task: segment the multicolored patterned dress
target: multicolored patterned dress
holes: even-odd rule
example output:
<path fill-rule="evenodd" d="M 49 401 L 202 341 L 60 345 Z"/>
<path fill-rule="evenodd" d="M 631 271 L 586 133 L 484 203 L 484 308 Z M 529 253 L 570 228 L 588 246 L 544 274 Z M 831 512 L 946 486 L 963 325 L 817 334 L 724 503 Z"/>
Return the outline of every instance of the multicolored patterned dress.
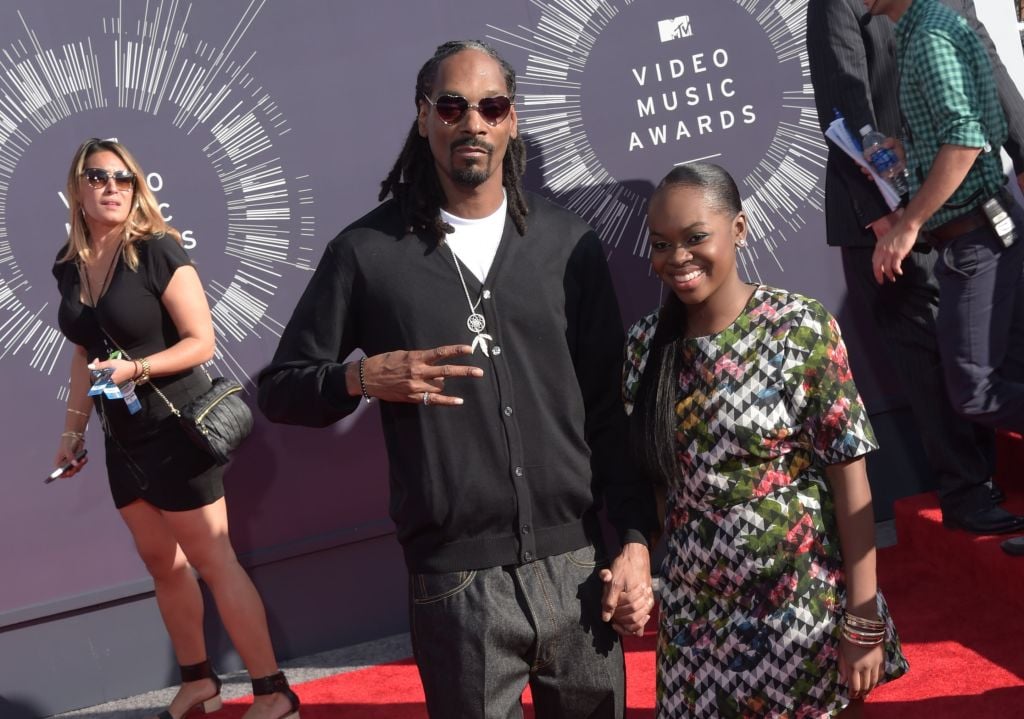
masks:
<path fill-rule="evenodd" d="M 669 482 L 666 506 L 667 555 L 663 563 L 657 674 L 657 718 L 705 717 L 717 719 L 757 717 L 796 719 L 828 717 L 841 711 L 850 701 L 838 676 L 839 619 L 845 603 L 845 584 L 833 499 L 824 471 L 826 466 L 859 457 L 877 447 L 850 370 L 837 323 L 819 303 L 796 294 L 760 286 L 734 324 L 716 335 L 683 340 L 678 402 L 678 455 L 683 479 Z M 636 323 L 629 331 L 623 393 L 631 410 L 657 320 L 655 312 Z M 887 626 L 885 680 L 901 676 L 908 667 L 881 593 L 877 607 Z"/>

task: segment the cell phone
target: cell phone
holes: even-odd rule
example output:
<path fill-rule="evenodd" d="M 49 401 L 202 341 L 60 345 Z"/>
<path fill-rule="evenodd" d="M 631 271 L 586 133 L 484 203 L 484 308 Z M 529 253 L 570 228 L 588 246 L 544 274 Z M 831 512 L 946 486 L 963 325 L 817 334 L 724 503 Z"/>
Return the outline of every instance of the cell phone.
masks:
<path fill-rule="evenodd" d="M 68 462 L 62 466 L 57 468 L 47 476 L 43 483 L 50 483 L 59 478 L 72 467 L 72 463 Z M 79 462 L 86 457 L 88 452 L 87 449 L 83 448 L 75 455 L 74 462 Z"/>

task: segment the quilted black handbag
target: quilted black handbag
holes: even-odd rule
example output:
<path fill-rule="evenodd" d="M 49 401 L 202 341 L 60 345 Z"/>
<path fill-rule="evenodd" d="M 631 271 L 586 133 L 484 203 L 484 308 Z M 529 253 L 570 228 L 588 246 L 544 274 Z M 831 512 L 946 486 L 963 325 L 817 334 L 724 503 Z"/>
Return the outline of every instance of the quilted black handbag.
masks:
<path fill-rule="evenodd" d="M 200 396 L 193 399 L 179 411 L 154 383 L 150 385 L 177 418 L 188 436 L 212 457 L 219 466 L 230 462 L 230 454 L 250 434 L 253 424 L 252 412 L 239 394 L 243 389 L 238 382 L 223 377 L 211 378 L 204 365 L 200 367 L 211 383 L 211 388 Z M 121 353 L 124 359 L 132 361 L 131 356 L 118 345 L 102 325 L 102 320 L 97 312 L 101 328 L 107 338 Z"/>
<path fill-rule="evenodd" d="M 226 464 L 230 459 L 230 454 L 252 430 L 253 420 L 251 411 L 240 395 L 242 388 L 238 382 L 223 377 L 211 378 L 211 388 L 178 410 L 156 386 L 151 386 L 178 419 L 188 436 L 200 447 L 210 454 L 218 465 Z"/>

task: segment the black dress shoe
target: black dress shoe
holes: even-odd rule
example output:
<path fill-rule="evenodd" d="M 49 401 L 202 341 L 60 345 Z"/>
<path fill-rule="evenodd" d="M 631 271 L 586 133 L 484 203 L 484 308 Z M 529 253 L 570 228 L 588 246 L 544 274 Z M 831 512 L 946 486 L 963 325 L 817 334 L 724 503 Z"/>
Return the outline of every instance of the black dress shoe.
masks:
<path fill-rule="evenodd" d="M 1024 517 L 1012 514 L 998 507 L 993 507 L 964 514 L 943 514 L 943 525 L 950 528 L 958 528 L 975 534 L 1002 534 L 1018 531 L 1024 528 Z"/>
<path fill-rule="evenodd" d="M 1002 489 L 993 482 L 989 486 L 990 494 L 992 502 L 996 505 L 1000 505 L 1006 500 L 1005 494 Z"/>
<path fill-rule="evenodd" d="M 1024 536 L 1020 536 L 1005 540 L 1000 545 L 1004 552 L 1013 556 L 1024 556 Z"/>

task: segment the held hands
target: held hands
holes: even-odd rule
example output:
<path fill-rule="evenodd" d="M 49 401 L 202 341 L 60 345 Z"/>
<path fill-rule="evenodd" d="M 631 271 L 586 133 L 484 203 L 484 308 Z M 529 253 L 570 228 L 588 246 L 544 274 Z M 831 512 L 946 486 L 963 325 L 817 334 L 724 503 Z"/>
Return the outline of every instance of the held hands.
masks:
<path fill-rule="evenodd" d="M 843 637 L 840 641 L 839 652 L 839 671 L 840 679 L 849 687 L 851 699 L 863 699 L 878 683 L 882 672 L 884 661 L 884 651 L 882 643 L 872 646 L 860 646 Z"/>
<path fill-rule="evenodd" d="M 484 373 L 480 367 L 456 364 L 444 364 L 449 360 L 470 355 L 474 352 L 470 345 L 449 345 L 426 350 L 394 351 L 366 358 L 363 367 L 363 379 L 366 393 L 383 401 L 455 406 L 463 404 L 463 398 L 443 394 L 445 379 L 451 377 L 482 377 Z M 349 371 L 348 386 L 352 394 L 359 394 L 358 368 L 354 362 Z M 354 393 L 351 377 L 353 371 L 356 376 Z"/>
<path fill-rule="evenodd" d="M 641 543 L 627 543 L 620 554 L 614 559 L 610 567 L 599 572 L 599 576 L 604 584 L 602 607 L 602 621 L 611 622 L 614 630 L 621 635 L 642 636 L 646 624 L 649 620 L 655 604 L 651 582 L 649 549 Z"/>

